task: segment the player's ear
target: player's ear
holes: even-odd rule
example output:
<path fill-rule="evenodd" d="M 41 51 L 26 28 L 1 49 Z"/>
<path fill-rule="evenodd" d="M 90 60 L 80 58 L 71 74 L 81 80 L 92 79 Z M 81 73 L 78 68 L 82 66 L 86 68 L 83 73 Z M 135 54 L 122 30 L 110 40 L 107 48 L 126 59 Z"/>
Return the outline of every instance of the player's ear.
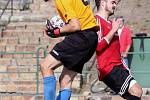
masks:
<path fill-rule="evenodd" d="M 100 4 L 103 6 L 104 6 L 105 0 L 100 0 Z"/>

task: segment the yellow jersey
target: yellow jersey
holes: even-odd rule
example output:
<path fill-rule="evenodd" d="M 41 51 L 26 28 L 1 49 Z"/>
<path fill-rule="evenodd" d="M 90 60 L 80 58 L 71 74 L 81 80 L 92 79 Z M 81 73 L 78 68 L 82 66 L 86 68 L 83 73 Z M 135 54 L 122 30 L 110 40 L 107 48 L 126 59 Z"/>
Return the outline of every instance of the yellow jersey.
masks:
<path fill-rule="evenodd" d="M 81 28 L 81 30 L 83 30 L 91 28 L 96 26 L 96 21 L 94 17 L 94 15 L 90 6 L 87 2 L 87 0 L 55 0 L 57 11 L 58 9 L 59 14 L 64 22 L 66 23 L 70 22 L 68 21 L 74 18 L 78 18 L 80 22 Z"/>

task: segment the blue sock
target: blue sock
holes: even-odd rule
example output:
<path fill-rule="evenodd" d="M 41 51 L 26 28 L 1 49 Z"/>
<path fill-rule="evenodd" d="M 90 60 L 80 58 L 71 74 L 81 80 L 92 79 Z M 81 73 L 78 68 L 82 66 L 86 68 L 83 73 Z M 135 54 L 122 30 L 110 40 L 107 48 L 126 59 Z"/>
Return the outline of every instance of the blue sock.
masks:
<path fill-rule="evenodd" d="M 60 91 L 58 97 L 57 95 L 57 99 L 55 100 L 70 100 L 71 94 L 72 93 L 71 89 L 64 89 Z"/>
<path fill-rule="evenodd" d="M 47 76 L 49 77 L 44 77 L 44 100 L 55 100 L 56 92 L 56 80 L 55 76 Z"/>

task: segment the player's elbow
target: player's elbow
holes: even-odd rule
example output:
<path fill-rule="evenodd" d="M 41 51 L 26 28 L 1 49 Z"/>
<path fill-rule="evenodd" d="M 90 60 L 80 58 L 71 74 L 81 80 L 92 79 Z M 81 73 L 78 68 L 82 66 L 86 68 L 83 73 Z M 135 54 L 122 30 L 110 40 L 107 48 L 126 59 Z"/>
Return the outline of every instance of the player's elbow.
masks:
<path fill-rule="evenodd" d="M 77 31 L 81 30 L 80 24 L 78 25 L 73 25 L 72 28 L 73 30 Z"/>
<path fill-rule="evenodd" d="M 81 26 L 79 20 L 77 19 L 72 19 L 69 24 L 70 24 L 71 29 L 75 31 L 77 31 L 81 30 Z"/>

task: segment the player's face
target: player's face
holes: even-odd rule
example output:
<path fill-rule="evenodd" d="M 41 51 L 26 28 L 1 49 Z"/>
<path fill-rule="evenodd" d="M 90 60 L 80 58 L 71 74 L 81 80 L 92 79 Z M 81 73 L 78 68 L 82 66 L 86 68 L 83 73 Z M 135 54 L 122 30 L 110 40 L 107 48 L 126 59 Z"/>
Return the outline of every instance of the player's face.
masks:
<path fill-rule="evenodd" d="M 121 17 L 119 20 L 120 24 L 119 28 L 122 28 L 124 24 L 123 19 Z"/>
<path fill-rule="evenodd" d="M 109 14 L 110 15 L 114 14 L 114 12 L 116 8 L 117 4 L 117 0 L 106 0 L 106 4 L 105 9 Z"/>

